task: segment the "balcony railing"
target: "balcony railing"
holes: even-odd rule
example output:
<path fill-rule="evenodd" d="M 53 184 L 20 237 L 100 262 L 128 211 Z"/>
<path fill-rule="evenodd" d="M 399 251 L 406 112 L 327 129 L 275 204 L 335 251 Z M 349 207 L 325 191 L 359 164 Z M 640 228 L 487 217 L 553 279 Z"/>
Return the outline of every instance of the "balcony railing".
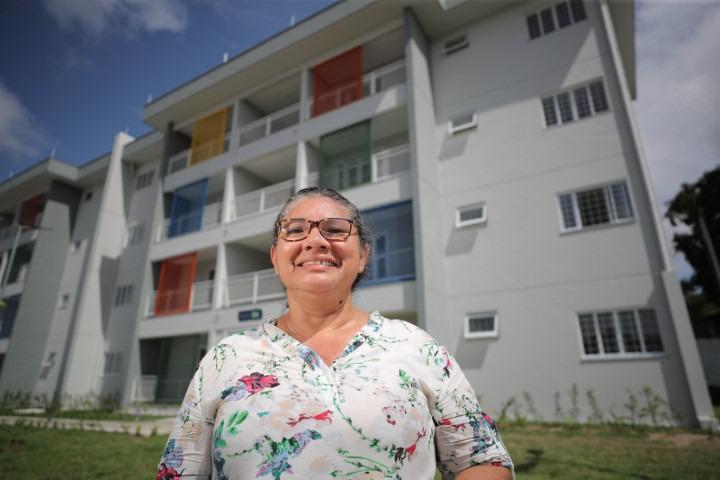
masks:
<path fill-rule="evenodd" d="M 237 196 L 235 200 L 235 219 L 277 208 L 283 205 L 294 192 L 294 180 L 292 179 L 257 190 Z"/>
<path fill-rule="evenodd" d="M 202 214 L 202 223 L 199 220 L 200 213 L 192 213 L 178 217 L 165 219 L 158 233 L 157 242 L 163 241 L 169 238 L 215 227 L 221 223 L 222 207 L 222 202 L 218 202 L 204 206 Z"/>
<path fill-rule="evenodd" d="M 405 83 L 406 79 L 405 64 L 405 60 L 400 60 L 379 68 L 362 76 L 362 88 L 364 97 L 368 97 L 389 89 L 395 86 Z M 309 99 L 308 104 L 308 110 L 306 113 L 306 118 L 312 118 L 312 106 L 315 101 L 323 105 L 323 111 L 328 111 L 336 109 L 348 104 L 351 99 L 352 94 L 357 88 L 357 82 L 351 82 L 351 83 L 343 85 L 325 94 Z"/>
<path fill-rule="evenodd" d="M 176 305 L 184 303 L 188 293 L 187 288 L 163 291 L 158 300 L 158 291 L 154 291 L 148 298 L 146 310 L 146 316 L 149 317 L 155 316 L 156 306 L 159 306 L 160 312 L 177 313 L 185 313 L 177 311 Z M 213 280 L 194 282 L 191 288 L 190 295 L 190 311 L 195 311 L 211 309 L 213 304 Z"/>
<path fill-rule="evenodd" d="M 377 152 L 371 155 L 372 171 L 372 181 L 377 181 L 385 179 L 404 172 L 410 170 L 410 152 L 408 144 L 404 144 Z M 319 186 L 319 172 L 312 172 L 305 177 L 305 182 L 306 186 Z M 357 185 L 363 184 L 359 182 Z M 340 169 L 335 169 L 336 172 Z"/>
<path fill-rule="evenodd" d="M 276 275 L 273 269 L 267 269 L 228 277 L 227 282 L 227 287 L 224 292 L 224 306 L 230 306 L 280 298 L 285 297 L 285 291 L 284 287 Z"/>
<path fill-rule="evenodd" d="M 192 156 L 192 149 L 187 149 L 170 157 L 168 167 L 168 174 L 175 173 L 186 168 L 190 164 Z M 211 141 L 197 148 L 196 151 L 201 153 L 206 150 L 214 150 L 218 143 Z M 226 153 L 229 149 L 230 132 L 227 132 L 222 140 L 223 144 L 222 151 Z"/>
<path fill-rule="evenodd" d="M 374 252 L 367 269 L 369 274 L 362 281 L 361 286 L 412 279 L 415 275 L 414 246 L 385 251 L 381 253 Z"/>
<path fill-rule="evenodd" d="M 279 131 L 290 127 L 299 123 L 300 119 L 300 108 L 299 104 L 294 104 L 273 113 L 267 116 L 251 122 L 241 127 L 238 132 L 238 145 L 242 146 L 270 135 Z"/>
<path fill-rule="evenodd" d="M 13 225 L 7 225 L 5 226 L 0 228 L 0 241 L 10 238 L 12 238 L 16 233 L 17 226 Z"/>
<path fill-rule="evenodd" d="M 142 375 L 135 378 L 135 381 L 133 386 L 132 399 L 133 402 L 154 402 L 158 379 L 157 375 Z"/>

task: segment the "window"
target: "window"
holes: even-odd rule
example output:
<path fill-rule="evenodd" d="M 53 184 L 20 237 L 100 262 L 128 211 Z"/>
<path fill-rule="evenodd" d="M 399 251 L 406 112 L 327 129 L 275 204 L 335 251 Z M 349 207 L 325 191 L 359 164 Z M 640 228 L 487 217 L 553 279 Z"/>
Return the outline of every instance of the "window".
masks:
<path fill-rule="evenodd" d="M 542 99 L 542 106 L 546 127 L 568 123 L 595 115 L 602 112 L 609 110 L 609 106 L 602 80 L 597 80 L 584 85 L 579 86 L 553 96 L 549 96 Z"/>
<path fill-rule="evenodd" d="M 414 245 L 412 209 L 410 201 L 369 210 L 362 213 L 374 236 L 373 241 L 370 247 L 372 253 L 361 286 L 415 279 Z"/>
<path fill-rule="evenodd" d="M 443 55 L 449 55 L 465 48 L 469 46 L 469 43 L 467 39 L 466 35 L 461 35 L 445 42 L 443 46 Z"/>
<path fill-rule="evenodd" d="M 479 338 L 498 337 L 497 313 L 493 311 L 494 312 L 484 312 L 468 314 L 465 318 L 464 333 L 464 338 Z"/>
<path fill-rule="evenodd" d="M 39 377 L 41 380 L 45 380 L 48 376 L 50 371 L 55 364 L 56 352 L 49 352 L 47 358 L 45 362 L 43 362 L 41 371 Z"/>
<path fill-rule="evenodd" d="M 581 339 L 583 356 L 588 357 L 615 357 L 653 354 L 663 352 L 663 345 L 654 310 L 650 309 L 629 309 L 619 311 L 584 313 L 578 315 L 578 326 Z"/>
<path fill-rule="evenodd" d="M 115 295 L 114 304 L 115 306 L 119 306 L 127 304 L 132 301 L 133 285 L 123 285 L 117 287 Z"/>
<path fill-rule="evenodd" d="M 531 40 L 564 28 L 581 21 L 587 18 L 582 0 L 567 0 L 556 4 L 554 7 L 548 7 L 541 10 L 526 17 L 529 37 Z"/>
<path fill-rule="evenodd" d="M 130 246 L 142 243 L 144 235 L 144 224 L 136 224 L 128 226 L 126 246 Z"/>
<path fill-rule="evenodd" d="M 59 302 L 59 308 L 62 309 L 66 308 L 69 304 L 70 300 L 70 294 L 68 293 L 64 293 L 63 295 L 62 293 Z"/>
<path fill-rule="evenodd" d="M 136 190 L 142 189 L 152 184 L 154 178 L 155 170 L 151 170 L 137 176 L 136 185 Z"/>
<path fill-rule="evenodd" d="M 625 223 L 633 219 L 633 212 L 628 190 L 624 181 L 604 186 L 558 195 L 558 204 L 561 220 L 561 231 L 574 231 L 597 225 L 616 224 Z"/>
<path fill-rule="evenodd" d="M 483 223 L 487 222 L 487 214 L 485 204 L 472 204 L 474 205 L 469 205 L 458 207 L 456 211 L 456 215 L 455 224 L 457 228 Z"/>
<path fill-rule="evenodd" d="M 105 362 L 103 372 L 105 375 L 109 375 L 116 374 L 120 373 L 121 367 L 122 357 L 122 353 L 118 352 L 105 352 Z"/>
<path fill-rule="evenodd" d="M 476 127 L 478 122 L 478 117 L 477 113 L 473 112 L 474 113 L 467 114 L 451 119 L 448 125 L 448 132 L 452 135 L 461 132 L 465 130 L 471 129 Z"/>
<path fill-rule="evenodd" d="M 93 192 L 91 191 L 87 191 L 84 196 L 84 200 L 87 202 L 91 200 L 93 196 Z"/>

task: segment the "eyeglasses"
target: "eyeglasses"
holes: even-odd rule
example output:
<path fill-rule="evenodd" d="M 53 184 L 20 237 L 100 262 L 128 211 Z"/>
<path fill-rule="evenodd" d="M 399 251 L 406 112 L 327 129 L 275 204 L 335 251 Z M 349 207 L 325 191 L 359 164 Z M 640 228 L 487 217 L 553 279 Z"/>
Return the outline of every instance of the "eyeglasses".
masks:
<path fill-rule="evenodd" d="M 328 218 L 317 221 L 312 221 L 302 218 L 290 218 L 282 221 L 279 230 L 279 236 L 284 240 L 293 242 L 302 240 L 308 237 L 312 228 L 317 227 L 321 235 L 326 239 L 332 241 L 345 241 L 352 234 L 353 220 L 342 218 Z"/>

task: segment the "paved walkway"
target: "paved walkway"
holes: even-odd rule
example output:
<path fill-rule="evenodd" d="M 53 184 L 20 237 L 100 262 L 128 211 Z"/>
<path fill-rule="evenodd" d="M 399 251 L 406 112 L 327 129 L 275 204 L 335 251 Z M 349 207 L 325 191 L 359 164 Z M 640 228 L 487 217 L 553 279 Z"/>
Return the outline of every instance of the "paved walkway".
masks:
<path fill-rule="evenodd" d="M 167 435 L 169 434 L 175 418 L 172 417 L 154 420 L 140 421 L 93 420 L 84 419 L 56 418 L 49 419 L 45 417 L 17 416 L 0 416 L 0 425 L 14 425 L 19 424 L 41 428 L 74 429 L 93 431 L 124 433 L 133 435 L 150 436 L 154 434 Z"/>

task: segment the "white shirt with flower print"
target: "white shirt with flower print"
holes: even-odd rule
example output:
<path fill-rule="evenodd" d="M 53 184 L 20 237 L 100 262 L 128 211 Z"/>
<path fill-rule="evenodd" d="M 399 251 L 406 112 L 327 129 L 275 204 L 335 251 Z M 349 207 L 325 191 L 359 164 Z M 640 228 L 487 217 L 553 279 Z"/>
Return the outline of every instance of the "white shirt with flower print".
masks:
<path fill-rule="evenodd" d="M 290 479 L 294 478 L 433 479 L 438 466 L 445 478 L 473 465 L 486 464 L 513 469 L 513 464 L 492 419 L 482 410 L 469 383 L 451 355 L 423 330 L 404 321 L 387 319 L 373 311 L 367 323 L 332 364 L 328 365 L 312 350 L 278 328 L 272 319 L 253 329 L 225 338 L 205 356 L 190 384 L 159 465 L 157 479 L 211 478 L 216 480 L 254 478 Z"/>

